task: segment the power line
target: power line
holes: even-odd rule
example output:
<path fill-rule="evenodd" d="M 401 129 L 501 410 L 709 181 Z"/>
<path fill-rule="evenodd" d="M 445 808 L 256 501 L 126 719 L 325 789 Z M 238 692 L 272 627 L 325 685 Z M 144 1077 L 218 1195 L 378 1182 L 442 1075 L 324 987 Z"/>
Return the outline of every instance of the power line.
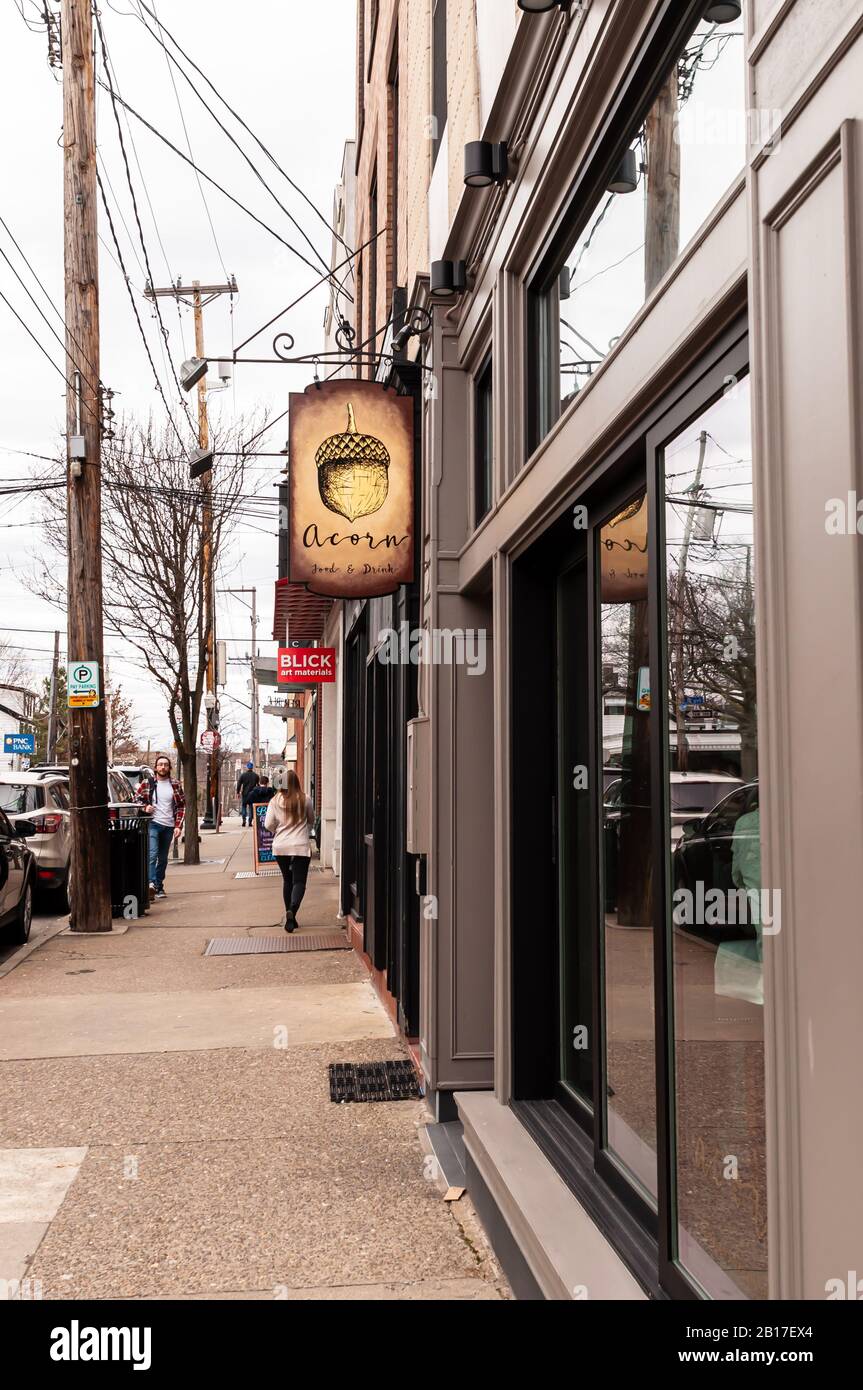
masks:
<path fill-rule="evenodd" d="M 192 147 L 179 94 L 171 65 L 171 56 L 163 43 L 162 44 L 169 75 L 174 92 L 190 158 L 194 158 Z M 221 250 L 213 221 L 203 188 L 200 176 L 195 169 L 195 175 L 198 187 L 217 253 L 226 281 L 229 277 Z M 156 22 L 161 29 L 160 22 L 156 16 Z M 145 26 L 151 34 L 149 26 Z M 179 302 L 177 304 L 179 313 Z"/>
<path fill-rule="evenodd" d="M 116 100 L 131 114 L 185 162 L 191 165 L 204 178 L 255 222 L 289 250 L 312 270 L 317 271 L 316 267 L 294 246 L 253 212 L 185 154 L 117 93 Z M 100 80 L 99 85 L 109 90 Z"/>
<path fill-rule="evenodd" d="M 63 351 L 70 359 L 76 370 L 86 379 L 87 375 L 69 351 L 67 344 L 59 335 L 41 308 L 21 276 L 4 250 L 0 246 L 0 254 L 6 262 L 10 269 L 51 333 Z M 94 384 L 91 379 L 87 384 L 95 391 L 100 383 Z"/>
<path fill-rule="evenodd" d="M 328 230 L 344 246 L 346 251 L 352 252 L 349 246 L 307 194 L 285 171 L 271 152 L 234 108 L 227 101 L 211 80 L 186 52 L 143 0 L 137 0 L 138 7 L 147 11 L 159 26 L 160 31 L 164 32 L 181 55 L 206 83 L 229 112 L 248 133 L 277 170 L 304 200 Z"/>
<path fill-rule="evenodd" d="M 77 394 L 76 389 L 63 370 L 58 366 L 27 324 L 1 290 L 0 297 L 4 302 L 31 338 L 42 353 L 62 378 L 70 390 Z M 95 414 L 87 402 L 81 399 L 95 419 Z"/>
<path fill-rule="evenodd" d="M 48 302 L 63 325 L 65 331 L 72 339 L 79 351 L 82 351 L 80 343 L 67 327 L 65 320 L 65 316 L 60 310 L 53 298 L 23 250 L 4 218 L 0 214 L 0 223 L 6 232 Z M 83 354 L 91 369 L 93 364 Z M 19 280 L 23 284 L 13 266 L 13 272 Z"/>
<path fill-rule="evenodd" d="M 155 283 L 151 268 L 146 245 L 120 119 L 118 110 L 114 84 L 111 73 L 111 65 L 98 8 L 94 2 L 93 12 L 102 52 L 103 67 L 107 78 L 107 86 L 114 116 L 129 190 L 142 251 L 150 284 Z M 157 302 L 153 300 L 154 307 L 177 389 L 180 394 L 181 404 L 191 428 L 195 428 L 171 359 L 168 334 Z"/>
<path fill-rule="evenodd" d="M 318 250 L 302 226 L 282 202 L 264 178 L 254 162 L 216 114 L 159 36 L 155 34 L 141 16 L 141 22 L 154 39 L 162 48 L 169 66 L 173 83 L 173 73 L 171 65 L 175 66 L 195 95 L 231 143 L 235 147 L 279 208 L 287 217 L 328 272 L 330 268 L 325 258 Z M 187 143 L 191 157 L 192 151 L 186 131 Z M 158 27 L 162 29 L 161 21 L 157 20 Z M 187 129 L 183 120 L 184 131 Z M 177 90 L 174 83 L 175 95 Z"/>
<path fill-rule="evenodd" d="M 157 389 L 163 401 L 171 425 L 180 443 L 182 449 L 185 443 L 173 416 L 156 369 L 140 316 L 135 298 L 126 269 L 110 210 L 97 167 L 97 182 L 124 279 L 138 328 L 153 375 Z"/>

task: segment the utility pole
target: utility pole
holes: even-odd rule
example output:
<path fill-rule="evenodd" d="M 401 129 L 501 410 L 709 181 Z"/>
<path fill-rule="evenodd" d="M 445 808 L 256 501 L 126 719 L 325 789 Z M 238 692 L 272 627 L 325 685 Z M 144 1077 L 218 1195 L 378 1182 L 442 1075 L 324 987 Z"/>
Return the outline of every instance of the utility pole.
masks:
<path fill-rule="evenodd" d="M 251 594 L 251 604 L 247 605 L 251 611 L 251 622 L 252 638 L 250 663 L 251 667 L 251 705 L 250 750 L 252 763 L 257 763 L 259 756 L 259 703 L 256 665 L 257 649 L 257 630 L 256 587 L 248 588 L 237 587 L 235 588 L 222 588 L 220 592 L 234 595 Z"/>
<path fill-rule="evenodd" d="M 252 587 L 251 625 L 252 630 L 251 664 L 252 743 L 253 755 L 253 761 L 257 761 L 259 756 L 259 708 L 256 666 L 257 623 L 256 604 L 256 589 Z"/>
<path fill-rule="evenodd" d="M 92 10 L 88 0 L 62 0 L 61 17 L 63 89 L 64 215 L 64 251 L 67 393 L 68 670 L 85 661 L 103 663 L 103 618 L 102 613 L 99 340 L 96 145 Z M 104 698 L 94 707 L 69 709 L 69 747 L 72 845 L 71 850 L 77 882 L 70 923 L 73 932 L 108 932 L 112 929 L 107 804 L 107 754 Z"/>
<path fill-rule="evenodd" d="M 59 672 L 59 647 L 60 635 L 59 631 L 55 631 L 49 704 L 49 714 L 46 747 L 46 761 L 50 766 L 54 763 L 56 754 L 57 732 L 57 703 Z"/>
<path fill-rule="evenodd" d="M 674 667 L 675 718 L 677 757 L 677 771 L 688 771 L 688 747 L 686 742 L 685 717 L 682 707 L 685 691 L 684 655 L 685 599 L 686 574 L 688 557 L 695 520 L 696 502 L 702 490 L 701 485 L 708 438 L 707 431 L 702 431 L 699 438 L 699 454 L 694 481 L 686 490 L 692 497 L 692 504 L 688 510 L 684 530 L 684 535 L 677 570 L 675 593 L 674 633 L 672 646 Z"/>
<path fill-rule="evenodd" d="M 208 729 L 219 730 L 219 708 L 215 679 L 215 562 L 213 542 L 212 472 L 209 467 L 201 476 L 202 506 L 202 586 L 203 590 L 206 644 L 206 695 L 205 704 Z M 190 286 L 184 287 L 180 282 L 167 288 L 156 288 L 148 284 L 144 290 L 147 298 L 170 297 L 191 306 L 194 314 L 195 354 L 202 362 L 206 360 L 203 327 L 203 308 L 221 294 L 238 294 L 236 279 L 233 275 L 229 284 L 202 285 L 199 280 L 193 280 Z M 206 811 L 200 827 L 218 830 L 220 821 L 219 804 L 219 765 L 218 749 L 208 755 Z M 197 381 L 199 446 L 203 451 L 209 447 L 206 371 Z"/>

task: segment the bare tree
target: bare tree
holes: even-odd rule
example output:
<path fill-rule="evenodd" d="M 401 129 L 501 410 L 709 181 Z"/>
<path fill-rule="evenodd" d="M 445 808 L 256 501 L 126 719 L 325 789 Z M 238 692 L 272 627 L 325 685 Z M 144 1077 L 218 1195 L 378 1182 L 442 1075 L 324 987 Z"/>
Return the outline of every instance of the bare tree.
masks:
<path fill-rule="evenodd" d="M 181 766 L 188 812 L 185 835 L 185 863 L 198 863 L 201 856 L 197 816 L 198 785 L 196 741 L 205 683 L 208 645 L 210 636 L 204 592 L 202 488 L 189 478 L 189 460 L 169 430 L 121 419 L 103 454 L 102 546 L 105 624 L 137 650 L 145 667 L 162 690 Z M 263 429 L 265 418 L 238 418 L 228 430 L 213 429 L 211 439 L 216 455 L 212 492 L 212 553 L 220 556 L 249 493 L 244 492 L 245 465 L 253 455 L 241 452 L 241 441 Z M 65 500 L 61 490 L 45 492 L 46 539 L 55 552 L 66 555 Z M 56 602 L 56 575 L 48 575 L 48 566 L 35 582 L 36 591 L 50 590 Z"/>
<path fill-rule="evenodd" d="M 0 638 L 0 686 L 15 687 L 29 687 L 32 677 L 32 672 L 22 652 L 16 645 Z"/>

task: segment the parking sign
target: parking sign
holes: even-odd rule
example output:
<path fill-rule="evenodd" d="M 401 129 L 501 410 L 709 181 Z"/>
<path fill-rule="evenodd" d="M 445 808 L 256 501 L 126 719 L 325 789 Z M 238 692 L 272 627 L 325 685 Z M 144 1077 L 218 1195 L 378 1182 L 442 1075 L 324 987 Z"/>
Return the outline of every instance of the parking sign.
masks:
<path fill-rule="evenodd" d="M 91 661 L 70 663 L 68 678 L 68 708 L 93 708 L 100 705 L 99 663 Z"/>

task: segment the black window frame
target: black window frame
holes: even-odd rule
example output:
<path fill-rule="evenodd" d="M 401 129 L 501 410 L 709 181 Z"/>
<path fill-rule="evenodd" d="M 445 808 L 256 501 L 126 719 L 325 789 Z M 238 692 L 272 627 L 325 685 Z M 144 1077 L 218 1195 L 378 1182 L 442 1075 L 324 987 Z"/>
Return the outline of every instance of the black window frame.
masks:
<path fill-rule="evenodd" d="M 603 122 L 564 199 L 559 217 L 545 241 L 526 286 L 525 313 L 525 456 L 530 457 L 560 417 L 558 378 L 557 326 L 549 312 L 549 291 L 558 279 L 575 240 L 585 228 L 635 130 L 646 117 L 672 67 L 704 13 L 704 0 L 663 0 L 646 34 L 640 54 L 612 99 Z"/>
<path fill-rule="evenodd" d="M 474 527 L 478 526 L 494 505 L 494 409 L 493 354 L 490 349 L 474 378 L 474 494 L 473 517 Z"/>
<path fill-rule="evenodd" d="M 560 907 L 556 867 L 556 735 L 549 733 L 540 753 L 534 740 L 523 740 L 523 727 L 556 728 L 555 620 L 549 616 L 557 577 L 573 553 L 572 507 L 587 505 L 588 614 L 596 614 L 596 531 L 646 483 L 649 524 L 648 620 L 650 635 L 650 679 L 656 710 L 667 708 L 665 553 L 663 450 L 664 444 L 724 394 L 729 377 L 739 381 L 750 369 L 749 338 L 744 316 L 723 331 L 701 357 L 566 500 L 545 532 L 513 565 L 511 651 L 530 649 L 529 676 L 513 665 L 510 678 L 513 786 L 519 790 L 511 812 L 510 836 L 518 833 L 520 849 L 511 866 L 511 1107 L 651 1297 L 701 1301 L 706 1296 L 673 1257 L 676 1213 L 673 968 L 668 928 L 672 887 L 665 829 L 671 812 L 669 737 L 657 718 L 651 728 L 652 854 L 655 886 L 653 907 L 658 1203 L 654 1212 L 604 1148 L 603 1106 L 568 1103 L 557 1078 L 556 1040 L 559 1028 Z M 587 676 L 591 689 L 590 768 L 595 784 L 591 821 L 591 861 L 598 866 L 602 815 L 602 731 L 597 712 L 601 710 L 602 680 L 597 626 L 592 617 Z M 604 991 L 599 924 L 600 878 L 596 872 L 593 887 L 593 1096 L 601 1096 L 605 1085 Z M 547 804 L 552 806 L 553 834 L 548 834 Z M 524 817 L 523 806 L 537 806 L 537 813 Z"/>

